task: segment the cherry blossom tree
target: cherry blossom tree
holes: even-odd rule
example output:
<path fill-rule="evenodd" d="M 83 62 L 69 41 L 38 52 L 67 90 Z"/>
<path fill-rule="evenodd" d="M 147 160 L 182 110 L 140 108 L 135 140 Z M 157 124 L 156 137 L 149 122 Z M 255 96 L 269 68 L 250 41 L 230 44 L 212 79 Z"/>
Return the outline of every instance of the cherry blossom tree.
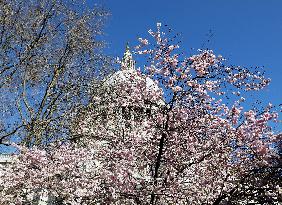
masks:
<path fill-rule="evenodd" d="M 40 197 L 47 195 L 46 199 L 51 199 L 52 203 L 57 204 L 64 202 L 64 204 L 90 204 L 96 202 L 107 201 L 103 196 L 105 191 L 99 175 L 100 175 L 104 172 L 95 167 L 95 171 L 92 167 L 95 165 L 95 154 L 92 150 L 74 147 L 74 146 L 65 144 L 59 147 L 51 146 L 46 150 L 35 148 L 29 149 L 21 146 L 17 146 L 22 154 L 16 155 L 15 156 L 12 163 L 6 166 L 2 167 L 1 178 L 1 195 L 0 204 L 37 204 Z"/>
<path fill-rule="evenodd" d="M 187 58 L 178 52 L 179 46 L 161 30 L 161 24 L 157 24 L 157 31 L 148 30 L 153 42 L 140 38 L 140 45 L 136 46 L 136 53 L 147 56 L 147 65 L 139 69 L 134 68 L 135 64 L 128 49 L 121 63 L 121 71 L 109 77 L 91 91 L 91 103 L 86 107 L 79 110 L 72 122 L 72 144 L 50 148 L 50 152 L 34 148 L 30 150 L 21 148 L 21 154 L 15 156 L 15 162 L 3 172 L 3 184 L 2 199 L 2 204 L 22 204 L 29 203 L 28 194 L 33 195 L 35 190 L 46 190 L 65 204 L 224 204 L 234 199 L 235 193 L 239 193 L 247 178 L 256 170 L 270 165 L 276 153 L 272 146 L 280 135 L 273 130 L 271 123 L 278 123 L 278 114 L 271 104 L 260 111 L 255 109 L 245 110 L 242 106 L 243 98 L 240 93 L 260 90 L 269 84 L 270 80 L 264 77 L 263 72 L 256 68 L 252 69 L 236 66 L 226 66 L 223 57 L 215 55 L 212 50 L 202 50 Z M 233 96 L 234 102 L 228 106 L 226 96 Z"/>

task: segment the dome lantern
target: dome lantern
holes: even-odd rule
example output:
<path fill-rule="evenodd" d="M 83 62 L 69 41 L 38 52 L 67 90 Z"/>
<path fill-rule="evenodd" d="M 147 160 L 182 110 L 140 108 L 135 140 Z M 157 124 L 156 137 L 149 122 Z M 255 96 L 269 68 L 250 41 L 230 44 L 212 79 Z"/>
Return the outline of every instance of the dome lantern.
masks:
<path fill-rule="evenodd" d="M 134 61 L 131 53 L 130 50 L 128 43 L 127 43 L 125 52 L 121 62 L 121 70 L 135 70 L 135 63 Z"/>

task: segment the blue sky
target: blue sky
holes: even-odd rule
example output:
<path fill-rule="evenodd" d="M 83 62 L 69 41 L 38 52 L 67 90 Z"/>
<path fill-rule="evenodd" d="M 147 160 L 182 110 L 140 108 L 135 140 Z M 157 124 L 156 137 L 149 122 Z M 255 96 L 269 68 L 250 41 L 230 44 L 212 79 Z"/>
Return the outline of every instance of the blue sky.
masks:
<path fill-rule="evenodd" d="M 191 52 L 191 48 L 201 48 L 203 44 L 214 50 L 216 54 L 220 54 L 227 58 L 229 63 L 234 65 L 251 66 L 265 66 L 266 71 L 266 75 L 272 79 L 271 85 L 264 90 L 262 94 L 253 93 L 251 100 L 256 98 L 262 100 L 266 105 L 269 101 L 276 105 L 282 103 L 282 4 L 282 0 L 173 0 L 86 0 L 90 4 L 98 3 L 109 9 L 112 14 L 106 25 L 105 32 L 105 40 L 109 43 L 106 52 L 111 55 L 116 56 L 122 56 L 127 41 L 133 46 L 136 45 L 138 37 L 149 37 L 147 32 L 150 28 L 155 29 L 157 21 L 168 25 L 176 32 L 181 33 L 181 38 L 182 42 L 181 47 L 186 51 L 187 55 Z M 211 31 L 213 35 L 211 38 L 208 37 Z M 209 38 L 210 43 L 206 43 Z"/>
<path fill-rule="evenodd" d="M 204 44 L 217 53 L 222 55 L 228 59 L 228 63 L 235 65 L 250 66 L 264 66 L 266 71 L 266 75 L 272 79 L 271 85 L 261 94 L 254 94 L 254 97 L 261 99 L 266 103 L 271 102 L 278 104 L 282 103 L 282 20 L 282 1 L 278 0 L 175 0 L 173 1 L 167 0 L 101 0 L 97 2 L 101 4 L 111 11 L 112 15 L 109 19 L 105 30 L 106 34 L 105 38 L 109 45 L 107 53 L 116 56 L 121 56 L 124 50 L 127 41 L 134 47 L 137 37 L 148 37 L 147 31 L 151 28 L 154 29 L 157 22 L 168 25 L 176 32 L 181 33 L 182 47 L 189 54 L 192 48 L 200 48 L 209 38 L 211 42 Z M 210 32 L 214 35 L 210 38 L 208 37 Z"/>

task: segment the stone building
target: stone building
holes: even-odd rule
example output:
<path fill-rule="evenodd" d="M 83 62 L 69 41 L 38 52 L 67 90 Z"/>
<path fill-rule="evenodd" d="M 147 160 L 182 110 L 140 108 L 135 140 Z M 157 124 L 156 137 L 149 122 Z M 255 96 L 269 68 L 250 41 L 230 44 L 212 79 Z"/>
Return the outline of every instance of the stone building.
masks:
<path fill-rule="evenodd" d="M 95 91 L 92 102 L 84 109 L 80 111 L 78 123 L 75 123 L 74 131 L 83 136 L 96 136 L 95 132 L 99 126 L 103 125 L 103 128 L 110 129 L 121 130 L 128 125 L 128 120 L 131 120 L 130 125 L 134 121 L 139 119 L 143 120 L 147 117 L 154 114 L 155 111 L 165 105 L 163 98 L 162 88 L 161 90 L 154 80 L 142 74 L 136 69 L 132 54 L 127 44 L 121 63 L 120 70 L 105 78 Z M 135 101 L 131 98 L 134 92 L 138 93 L 140 98 Z"/>

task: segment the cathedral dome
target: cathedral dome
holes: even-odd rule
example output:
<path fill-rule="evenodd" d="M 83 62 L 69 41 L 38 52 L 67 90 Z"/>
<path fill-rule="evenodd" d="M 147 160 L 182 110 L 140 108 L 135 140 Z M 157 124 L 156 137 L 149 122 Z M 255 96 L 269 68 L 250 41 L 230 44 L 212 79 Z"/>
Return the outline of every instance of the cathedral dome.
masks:
<path fill-rule="evenodd" d="M 136 70 L 129 69 L 127 70 L 120 70 L 111 75 L 105 82 L 105 85 L 109 86 L 113 86 L 121 84 L 129 84 L 136 85 L 140 82 L 144 80 L 146 83 L 146 90 L 149 91 L 155 91 L 155 92 L 160 90 L 156 83 L 150 78 L 149 77 L 145 77 L 138 73 Z"/>
<path fill-rule="evenodd" d="M 146 91 L 156 92 L 160 90 L 158 86 L 152 79 L 141 74 L 135 69 L 135 61 L 134 61 L 131 53 L 128 46 L 127 47 L 121 62 L 121 69 L 110 76 L 105 80 L 105 85 L 108 86 L 113 86 L 121 84 L 132 84 L 137 86 L 138 82 L 145 81 L 146 85 Z"/>

